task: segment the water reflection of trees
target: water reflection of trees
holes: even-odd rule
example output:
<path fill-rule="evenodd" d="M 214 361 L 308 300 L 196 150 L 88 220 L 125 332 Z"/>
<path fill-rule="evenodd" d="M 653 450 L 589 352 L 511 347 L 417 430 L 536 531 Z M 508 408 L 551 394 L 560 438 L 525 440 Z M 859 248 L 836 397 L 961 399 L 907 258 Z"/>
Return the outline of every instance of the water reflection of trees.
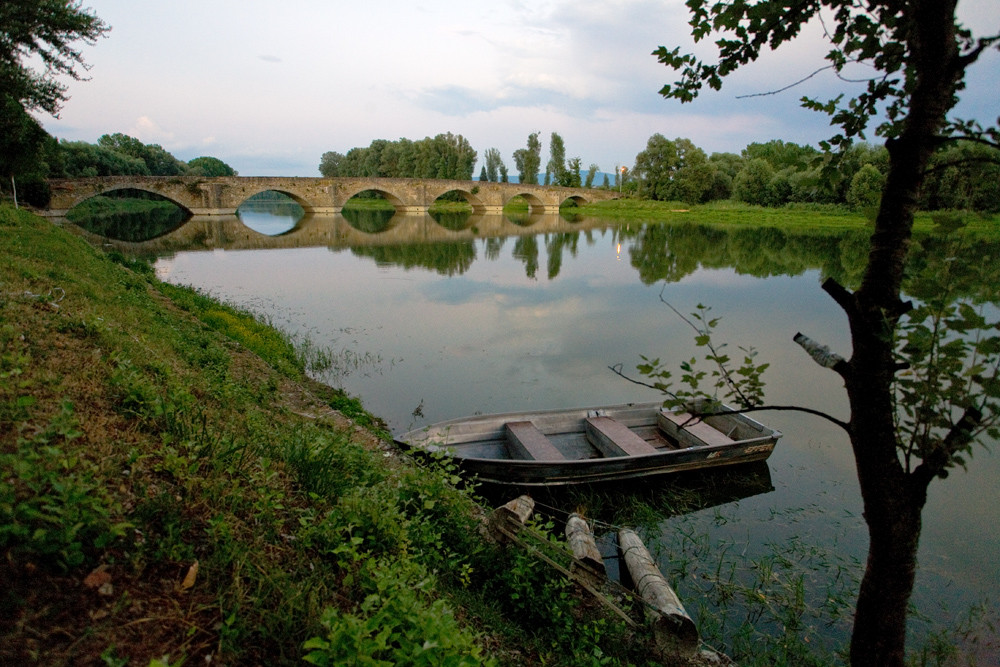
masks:
<path fill-rule="evenodd" d="M 344 208 L 342 212 L 343 217 L 347 220 L 350 225 L 359 231 L 371 234 L 377 234 L 385 231 L 391 227 L 391 221 L 396 213 L 394 209 L 364 208 Z"/>
<path fill-rule="evenodd" d="M 868 229 L 835 232 L 791 231 L 773 228 L 729 228 L 691 224 L 634 224 L 612 227 L 612 242 L 628 246 L 628 257 L 643 283 L 676 282 L 702 268 L 731 268 L 741 274 L 763 277 L 800 274 L 817 269 L 823 279 L 832 278 L 849 287 L 858 285 L 866 256 Z M 916 238 L 909 271 L 908 293 L 918 299 L 934 290 L 933 278 L 945 270 L 965 272 L 959 284 L 962 295 L 984 301 L 995 301 L 1000 269 L 1000 243 L 982 240 L 967 243 L 958 260 L 945 260 L 950 251 L 946 241 L 937 237 L 925 236 Z M 354 247 L 354 254 L 407 268 L 423 267 L 444 275 L 463 274 L 476 258 L 476 240 L 448 243 L 401 244 L 376 247 Z M 590 230 L 514 237 L 512 257 L 523 265 L 526 277 L 535 279 L 541 266 L 545 266 L 548 279 L 555 279 L 561 272 L 566 253 L 576 258 L 581 244 L 593 245 L 598 237 Z M 484 261 L 497 261 L 507 240 L 501 236 L 481 239 Z"/>
<path fill-rule="evenodd" d="M 466 229 L 469 225 L 469 221 L 471 217 L 471 211 L 438 211 L 432 210 L 428 213 L 436 222 L 444 228 L 453 231 L 460 231 Z"/>
<path fill-rule="evenodd" d="M 462 275 L 471 267 L 476 258 L 475 244 L 470 240 L 444 243 L 405 244 L 378 246 L 362 246 L 354 247 L 350 250 L 355 256 L 372 258 L 377 264 L 396 265 L 408 270 L 414 268 L 426 268 L 445 276 Z"/>
<path fill-rule="evenodd" d="M 163 198 L 136 190 L 120 190 L 109 196 L 95 196 L 68 212 L 67 218 L 82 229 L 92 234 L 114 240 L 129 242 L 143 242 L 160 237 L 178 228 L 190 217 L 190 213 Z"/>
<path fill-rule="evenodd" d="M 524 264 L 526 274 L 528 278 L 535 279 L 539 265 L 539 248 L 537 236 L 521 236 L 516 239 L 513 251 L 513 257 Z"/>
<path fill-rule="evenodd" d="M 912 248 L 904 282 L 905 292 L 910 296 L 921 301 L 927 301 L 939 296 L 942 289 L 948 289 L 951 294 L 976 303 L 997 303 L 1000 299 L 1000 243 L 971 238 L 917 237 Z"/>
<path fill-rule="evenodd" d="M 860 277 L 868 234 L 867 230 L 833 233 L 802 232 L 795 233 L 773 228 L 744 228 L 732 229 L 687 224 L 683 225 L 648 225 L 622 235 L 632 241 L 629 253 L 632 265 L 639 271 L 640 278 L 646 285 L 661 281 L 676 282 L 700 268 L 732 268 L 738 273 L 762 277 L 781 275 L 798 275 L 807 270 L 819 269 L 824 277 L 832 277 L 846 285 L 854 285 Z"/>

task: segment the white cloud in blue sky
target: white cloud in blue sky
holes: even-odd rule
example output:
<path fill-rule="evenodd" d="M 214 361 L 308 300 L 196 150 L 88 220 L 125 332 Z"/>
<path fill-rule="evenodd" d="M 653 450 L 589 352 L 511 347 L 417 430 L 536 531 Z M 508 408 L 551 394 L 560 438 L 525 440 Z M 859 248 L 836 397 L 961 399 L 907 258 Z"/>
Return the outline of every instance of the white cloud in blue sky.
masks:
<path fill-rule="evenodd" d="M 631 165 L 651 134 L 688 137 L 707 151 L 740 151 L 748 142 L 778 139 L 812 144 L 832 134 L 824 116 L 798 108 L 800 96 L 832 97 L 845 86 L 826 72 L 781 95 L 740 99 L 741 95 L 766 92 L 799 80 L 820 66 L 827 47 L 816 25 L 788 50 L 768 56 L 728 81 L 722 90 L 686 105 L 660 98 L 656 91 L 675 77 L 649 54 L 661 44 L 693 49 L 683 0 L 555 0 L 474 2 L 451 0 L 348 2 L 341 0 L 174 0 L 170 3 L 129 0 L 91 0 L 85 3 L 114 28 L 107 38 L 85 49 L 90 81 L 70 83 L 70 97 L 58 119 L 41 118 L 46 128 L 60 138 L 93 142 L 103 133 L 123 132 L 163 146 L 184 160 L 207 154 L 221 158 L 244 175 L 317 175 L 322 152 L 368 145 L 373 139 L 421 138 L 447 132 L 464 135 L 481 156 L 487 148 L 497 147 L 513 172 L 512 154 L 533 130 L 541 132 L 545 160 L 549 133 L 559 132 L 569 155 L 610 172 L 618 164 Z M 973 73 L 962 103 L 968 114 L 988 121 L 997 115 L 996 92 L 1000 59 L 992 53 Z M 1000 23 L 1000 4 L 992 0 L 964 0 L 959 12 L 980 29 L 996 31 Z"/>

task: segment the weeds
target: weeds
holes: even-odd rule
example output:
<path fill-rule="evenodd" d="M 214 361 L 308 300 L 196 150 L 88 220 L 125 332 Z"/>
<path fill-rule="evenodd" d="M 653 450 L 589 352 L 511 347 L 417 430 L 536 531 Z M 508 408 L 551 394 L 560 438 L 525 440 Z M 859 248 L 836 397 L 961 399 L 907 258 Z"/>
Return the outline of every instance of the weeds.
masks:
<path fill-rule="evenodd" d="M 104 488 L 96 465 L 74 449 L 73 442 L 83 434 L 78 430 L 71 403 L 64 402 L 60 411 L 45 429 L 33 436 L 17 439 L 17 449 L 9 453 L 0 453 L 0 471 L 4 477 L 0 489 L 0 548 L 18 559 L 31 559 L 40 564 L 66 571 L 91 563 L 98 552 L 112 546 L 125 536 L 129 523 L 121 520 L 121 508 Z"/>

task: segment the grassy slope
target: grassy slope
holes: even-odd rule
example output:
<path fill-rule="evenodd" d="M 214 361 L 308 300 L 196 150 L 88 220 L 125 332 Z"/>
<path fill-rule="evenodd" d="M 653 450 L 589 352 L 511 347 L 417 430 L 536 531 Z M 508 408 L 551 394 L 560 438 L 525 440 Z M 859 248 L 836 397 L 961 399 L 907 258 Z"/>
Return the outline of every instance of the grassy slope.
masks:
<path fill-rule="evenodd" d="M 279 664 L 300 662 L 304 640 L 324 634 L 324 609 L 336 617 L 355 611 L 373 588 L 404 585 L 416 608 L 431 608 L 440 581 L 429 574 L 450 554 L 428 552 L 449 530 L 471 534 L 471 505 L 435 475 L 422 475 L 396 460 L 373 432 L 358 429 L 326 406 L 345 399 L 306 381 L 293 349 L 281 336 L 241 314 L 184 290 L 157 283 L 148 273 L 130 271 L 39 218 L 0 206 L 0 605 L 0 662 L 56 664 L 145 664 L 162 655 L 198 662 L 210 655 L 225 663 Z M 436 628 L 454 642 L 469 642 L 471 635 L 458 629 L 451 615 L 436 609 Z M 394 583 L 380 583 L 378 570 L 394 570 Z M 413 580 L 432 583 L 415 599 Z M 433 506 L 443 521 L 423 523 Z"/>
<path fill-rule="evenodd" d="M 147 664 L 169 655 L 169 664 L 300 664 L 307 652 L 318 665 L 364 655 L 406 664 L 548 664 L 590 664 L 595 653 L 615 664 L 644 662 L 641 644 L 584 607 L 562 578 L 518 550 L 499 551 L 478 537 L 480 508 L 453 486 L 459 479 L 442 463 L 420 464 L 397 456 L 378 424 L 356 401 L 306 379 L 301 359 L 283 336 L 249 316 L 197 294 L 156 281 L 148 266 L 110 257 L 38 217 L 0 204 L 0 664 Z"/>

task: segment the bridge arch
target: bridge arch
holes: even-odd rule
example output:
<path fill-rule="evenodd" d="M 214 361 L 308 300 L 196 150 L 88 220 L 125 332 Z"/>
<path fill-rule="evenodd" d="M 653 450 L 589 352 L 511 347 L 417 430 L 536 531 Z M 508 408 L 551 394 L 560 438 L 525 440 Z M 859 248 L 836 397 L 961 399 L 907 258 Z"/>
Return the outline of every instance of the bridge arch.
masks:
<path fill-rule="evenodd" d="M 183 203 L 175 198 L 169 196 L 154 188 L 143 187 L 141 183 L 132 184 L 130 183 L 113 183 L 106 187 L 97 189 L 91 192 L 86 192 L 77 197 L 74 197 L 72 203 L 66 210 L 71 210 L 77 206 L 95 197 L 108 195 L 112 193 L 124 191 L 132 191 L 143 192 L 154 196 L 158 199 L 169 202 L 174 205 L 184 213 L 184 215 L 189 217 L 193 214 L 190 208 Z"/>
<path fill-rule="evenodd" d="M 240 206 L 256 196 L 266 192 L 275 192 L 285 196 L 292 200 L 306 211 L 313 207 L 313 203 L 304 198 L 299 194 L 291 190 L 278 187 L 271 188 L 267 187 L 261 187 L 252 190 L 248 190 L 246 195 L 236 208 Z"/>
<path fill-rule="evenodd" d="M 588 204 L 589 202 L 584 196 L 578 195 L 572 195 L 564 199 L 560 204 L 560 206 L 564 205 L 568 203 L 579 206 Z"/>
<path fill-rule="evenodd" d="M 526 192 L 512 192 L 510 196 L 506 196 L 503 200 L 503 206 L 507 206 L 511 201 L 519 197 L 527 201 L 530 209 L 533 212 L 541 212 L 547 207 L 544 201 L 533 193 L 525 191 Z"/>
<path fill-rule="evenodd" d="M 399 197 L 391 191 L 379 187 L 365 186 L 354 188 L 347 191 L 344 198 L 345 203 L 360 194 L 371 191 L 380 195 L 392 204 L 397 211 L 401 211 L 406 210 L 407 204 Z"/>
<path fill-rule="evenodd" d="M 426 191 L 426 197 L 428 206 L 432 205 L 439 199 L 446 194 L 454 192 L 461 196 L 472 208 L 474 213 L 480 213 L 484 212 L 486 208 L 483 200 L 471 191 L 479 189 L 475 185 L 467 189 L 463 187 L 455 187 L 455 182 L 447 182 L 447 184 L 437 187 L 429 187 Z"/>

